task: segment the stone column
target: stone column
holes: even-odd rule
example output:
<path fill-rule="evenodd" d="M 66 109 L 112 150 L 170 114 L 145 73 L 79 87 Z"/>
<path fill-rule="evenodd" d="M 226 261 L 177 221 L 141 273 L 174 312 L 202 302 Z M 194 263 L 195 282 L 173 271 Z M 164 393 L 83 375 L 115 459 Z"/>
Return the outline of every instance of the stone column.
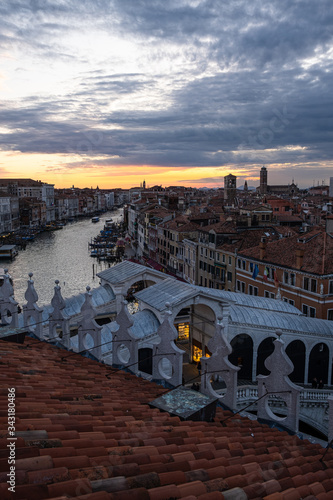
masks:
<path fill-rule="evenodd" d="M 256 374 L 257 369 L 257 365 L 258 349 L 259 344 L 257 341 L 253 341 L 253 355 L 252 374 L 252 382 L 255 382 L 257 377 L 257 372 Z"/>
<path fill-rule="evenodd" d="M 328 346 L 329 354 L 329 358 L 328 375 L 328 380 L 327 384 L 330 386 L 331 385 L 332 375 L 332 350 L 329 344 Z"/>
<path fill-rule="evenodd" d="M 116 310 L 118 315 L 122 308 L 123 298 L 124 300 L 123 293 L 123 287 L 122 285 L 118 286 L 113 285 L 112 287 L 116 297 Z"/>
<path fill-rule="evenodd" d="M 328 413 L 329 411 L 328 430 L 328 443 L 330 443 L 333 439 L 333 396 L 329 396 L 328 399 L 329 406 Z"/>
<path fill-rule="evenodd" d="M 305 361 L 304 378 L 304 384 L 306 384 L 308 383 L 308 379 L 309 363 L 309 350 L 307 345 L 305 343 Z"/>

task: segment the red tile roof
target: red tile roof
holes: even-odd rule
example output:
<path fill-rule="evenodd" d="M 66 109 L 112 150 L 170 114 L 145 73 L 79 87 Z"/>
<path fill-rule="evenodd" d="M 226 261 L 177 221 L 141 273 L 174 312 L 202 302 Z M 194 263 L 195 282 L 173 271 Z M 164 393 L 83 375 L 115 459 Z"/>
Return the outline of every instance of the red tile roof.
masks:
<path fill-rule="evenodd" d="M 333 450 L 328 451 L 325 457 L 326 469 L 319 461 L 325 451 L 321 446 L 236 415 L 218 408 L 213 422 L 182 421 L 147 405 L 167 389 L 122 371 L 114 371 L 105 365 L 27 337 L 24 345 L 12 344 L 0 341 L 2 382 L 0 392 L 0 495 L 2 499 L 66 499 L 70 496 L 85 500 L 157 500 L 173 498 L 214 500 L 226 498 L 268 500 L 292 498 L 333 498 Z M 8 391 L 12 386 L 16 389 L 15 407 L 16 413 L 16 491 L 14 496 L 8 489 L 8 417 L 7 413 Z"/>
<path fill-rule="evenodd" d="M 277 265 L 285 266 L 296 270 L 296 250 L 301 248 L 304 252 L 302 270 L 308 272 L 321 275 L 333 273 L 333 238 L 321 228 L 315 228 L 311 232 L 296 235 L 274 241 L 268 241 L 266 248 L 266 255 L 262 262 L 268 262 Z M 259 260 L 260 256 L 260 245 L 238 252 L 241 255 Z"/>

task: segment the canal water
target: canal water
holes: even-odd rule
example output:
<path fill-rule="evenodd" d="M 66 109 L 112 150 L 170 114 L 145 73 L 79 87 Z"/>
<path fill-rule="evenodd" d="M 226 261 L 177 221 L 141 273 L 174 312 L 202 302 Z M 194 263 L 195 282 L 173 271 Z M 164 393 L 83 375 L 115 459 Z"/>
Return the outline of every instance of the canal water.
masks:
<path fill-rule="evenodd" d="M 113 265 L 104 261 L 100 261 L 90 256 L 89 242 L 104 228 L 105 220 L 112 218 L 114 222 L 121 222 L 123 217 L 123 208 L 101 215 L 99 222 L 93 223 L 90 218 L 69 223 L 60 230 L 40 233 L 33 241 L 27 243 L 26 250 L 20 250 L 18 255 L 13 261 L 7 260 L 0 260 L 0 266 L 8 269 L 14 283 L 14 297 L 21 307 L 27 302 L 24 297 L 30 272 L 33 273 L 34 286 L 39 297 L 38 304 L 41 306 L 50 303 L 54 293 L 55 280 L 59 280 L 62 294 L 64 298 L 84 292 L 88 285 L 92 288 L 99 286 L 99 279 L 95 274 Z"/>

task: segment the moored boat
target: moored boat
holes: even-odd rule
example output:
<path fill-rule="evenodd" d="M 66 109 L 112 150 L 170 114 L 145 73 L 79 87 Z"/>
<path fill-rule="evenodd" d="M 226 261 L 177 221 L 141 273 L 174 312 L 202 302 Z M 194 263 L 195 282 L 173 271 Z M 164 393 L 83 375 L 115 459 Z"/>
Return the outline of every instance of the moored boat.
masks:
<path fill-rule="evenodd" d="M 18 253 L 17 246 L 15 245 L 2 245 L 0 248 L 0 259 L 11 259 L 15 258 Z"/>

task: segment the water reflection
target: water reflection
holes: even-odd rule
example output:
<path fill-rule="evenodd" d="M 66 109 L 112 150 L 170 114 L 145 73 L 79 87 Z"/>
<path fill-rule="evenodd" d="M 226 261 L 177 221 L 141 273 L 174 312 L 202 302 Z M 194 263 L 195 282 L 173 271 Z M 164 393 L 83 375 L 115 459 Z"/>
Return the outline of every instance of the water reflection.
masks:
<path fill-rule="evenodd" d="M 55 280 L 59 280 L 63 296 L 67 297 L 84 292 L 88 285 L 93 288 L 99 286 L 99 278 L 95 275 L 113 264 L 91 258 L 88 244 L 103 228 L 106 220 L 111 218 L 116 222 L 120 222 L 122 219 L 123 209 L 103 214 L 98 223 L 92 223 L 90 218 L 67 224 L 62 230 L 41 233 L 36 239 L 28 244 L 25 250 L 21 250 L 14 261 L 1 261 L 1 266 L 8 269 L 14 281 L 15 298 L 21 305 L 27 302 L 24 297 L 27 287 L 28 274 L 32 271 L 36 290 L 38 294 L 40 305 L 49 303 L 53 297 Z"/>

